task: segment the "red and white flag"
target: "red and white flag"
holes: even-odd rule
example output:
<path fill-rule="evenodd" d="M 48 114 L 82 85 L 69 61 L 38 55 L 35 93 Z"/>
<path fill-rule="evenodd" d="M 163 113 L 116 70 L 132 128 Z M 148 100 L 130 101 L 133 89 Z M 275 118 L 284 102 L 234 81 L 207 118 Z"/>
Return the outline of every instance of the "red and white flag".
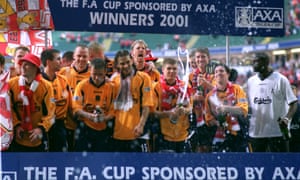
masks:
<path fill-rule="evenodd" d="M 10 76 L 8 71 L 0 77 L 0 135 L 1 151 L 7 150 L 13 138 L 13 127 L 11 111 L 10 100 L 8 93 L 9 86 L 8 84 L 8 80 Z"/>

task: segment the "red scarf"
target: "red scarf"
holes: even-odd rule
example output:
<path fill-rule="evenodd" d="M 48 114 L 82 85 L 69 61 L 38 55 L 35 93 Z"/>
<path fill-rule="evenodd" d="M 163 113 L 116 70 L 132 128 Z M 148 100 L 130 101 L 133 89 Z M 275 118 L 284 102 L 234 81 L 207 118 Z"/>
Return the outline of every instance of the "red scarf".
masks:
<path fill-rule="evenodd" d="M 234 93 L 234 86 L 229 81 L 226 86 L 226 93 L 224 97 L 226 97 L 227 98 L 223 99 L 223 104 L 226 105 L 234 106 L 235 105 L 237 101 L 236 102 L 236 97 Z M 238 122 L 237 117 L 234 116 L 229 113 L 228 112 L 225 116 L 225 120 L 226 120 L 228 126 L 225 128 L 230 130 L 231 134 L 235 135 L 238 133 L 235 131 L 239 131 L 240 129 L 239 123 Z M 216 95 L 217 91 L 217 90 L 216 86 L 213 90 L 213 91 L 212 95 Z"/>
<path fill-rule="evenodd" d="M 175 83 L 175 84 L 171 86 L 167 84 L 166 80 L 165 80 L 164 76 L 161 76 L 160 78 L 160 82 L 162 89 L 162 100 L 161 105 L 162 111 L 166 110 L 170 110 L 177 105 L 172 104 L 173 99 L 178 99 L 178 97 L 182 96 L 183 92 L 183 84 L 177 77 Z"/>
<path fill-rule="evenodd" d="M 9 87 L 8 81 L 10 77 L 10 72 L 7 72 L 1 76 L 0 83 L 0 95 L 1 93 L 0 101 L 2 105 L 2 107 L 0 109 L 0 114 L 3 116 L 4 120 L 3 120 L 5 123 L 5 119 L 10 120 L 11 120 L 11 114 L 10 107 L 8 107 L 10 104 L 8 93 Z M 1 123 L 3 123 L 2 121 L 1 119 Z"/>
<path fill-rule="evenodd" d="M 232 83 L 228 82 L 226 86 L 226 97 L 225 95 L 226 99 L 224 101 L 225 104 L 223 105 L 235 105 L 236 101 L 236 98 L 234 93 L 234 89 Z M 216 92 L 217 94 L 217 89 L 218 91 L 217 87 L 214 87 L 213 91 L 212 89 L 213 93 L 212 92 L 213 96 Z"/>
<path fill-rule="evenodd" d="M 21 125 L 23 129 L 29 131 L 33 129 L 31 118 L 31 113 L 35 111 L 35 105 L 33 97 L 33 94 L 37 88 L 39 82 L 41 78 L 41 76 L 39 73 L 35 78 L 33 82 L 31 84 L 30 88 L 27 88 L 25 84 L 25 82 L 20 83 L 19 86 L 20 84 L 21 97 L 23 101 L 23 114 L 22 121 Z M 22 78 L 21 75 L 20 78 Z M 22 81 L 21 79 L 20 81 Z"/>
<path fill-rule="evenodd" d="M 177 104 L 172 103 L 174 99 L 177 99 L 177 103 L 183 95 L 184 93 L 184 82 L 177 78 L 176 76 L 176 80 L 174 85 L 168 85 L 163 75 L 160 78 L 160 82 L 162 89 L 162 96 L 161 109 L 162 111 L 166 110 L 170 110 L 177 105 Z M 190 88 L 187 89 L 186 97 L 189 97 L 190 95 Z"/>
<path fill-rule="evenodd" d="M 200 71 L 198 67 L 193 73 L 192 83 L 192 87 L 194 91 L 195 92 L 196 92 L 198 84 L 197 79 L 198 81 L 198 76 L 200 73 Z"/>

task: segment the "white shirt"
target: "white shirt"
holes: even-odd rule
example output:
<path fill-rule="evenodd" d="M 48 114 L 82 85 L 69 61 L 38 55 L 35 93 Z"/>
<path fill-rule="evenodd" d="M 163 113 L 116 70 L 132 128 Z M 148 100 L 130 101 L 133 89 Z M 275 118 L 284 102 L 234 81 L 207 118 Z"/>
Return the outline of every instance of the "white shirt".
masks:
<path fill-rule="evenodd" d="M 281 74 L 277 72 L 273 72 L 270 76 L 263 80 L 259 79 L 257 74 L 248 79 L 247 84 L 247 92 L 249 103 L 250 110 L 251 114 L 250 120 L 249 133 L 250 137 L 258 138 L 267 137 L 277 137 L 282 136 L 278 122 L 278 119 L 286 115 L 289 107 L 288 104 L 298 100 L 297 99 L 292 90 L 289 82 L 287 78 Z"/>

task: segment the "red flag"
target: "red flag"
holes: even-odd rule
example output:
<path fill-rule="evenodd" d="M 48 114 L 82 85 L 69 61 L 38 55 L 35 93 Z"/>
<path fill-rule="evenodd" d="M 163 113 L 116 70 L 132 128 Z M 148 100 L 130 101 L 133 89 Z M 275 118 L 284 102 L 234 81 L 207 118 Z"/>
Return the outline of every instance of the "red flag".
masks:
<path fill-rule="evenodd" d="M 9 72 L 8 72 L 0 76 L 0 133 L 1 151 L 7 150 L 13 138 L 13 128 L 11 110 L 10 103 L 10 99 L 8 93 L 8 87 L 9 89 L 8 80 L 10 76 L 9 77 Z"/>
<path fill-rule="evenodd" d="M 53 30 L 54 26 L 47 0 L 25 0 L 21 1 L 17 0 L 2 0 L 0 3 L 1 16 L 0 23 L 0 31 L 6 31 L 31 30 Z"/>

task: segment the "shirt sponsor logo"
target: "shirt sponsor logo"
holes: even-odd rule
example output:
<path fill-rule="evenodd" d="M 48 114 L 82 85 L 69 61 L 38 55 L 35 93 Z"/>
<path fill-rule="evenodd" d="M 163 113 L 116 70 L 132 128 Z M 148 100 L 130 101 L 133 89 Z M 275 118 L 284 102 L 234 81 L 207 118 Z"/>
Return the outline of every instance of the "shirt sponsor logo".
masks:
<path fill-rule="evenodd" d="M 254 100 L 254 104 L 271 104 L 272 103 L 272 99 L 268 98 L 270 97 L 262 98 L 255 97 Z"/>

